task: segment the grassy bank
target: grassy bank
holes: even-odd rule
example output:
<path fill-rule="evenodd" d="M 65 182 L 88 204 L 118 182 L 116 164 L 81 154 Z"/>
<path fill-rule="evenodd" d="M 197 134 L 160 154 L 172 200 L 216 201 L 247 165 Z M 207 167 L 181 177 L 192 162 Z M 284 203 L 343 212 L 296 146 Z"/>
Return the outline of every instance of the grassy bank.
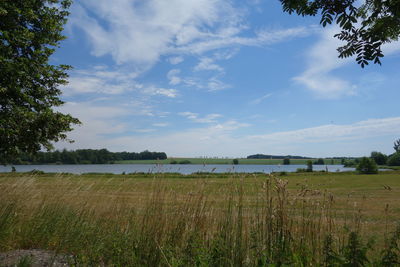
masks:
<path fill-rule="evenodd" d="M 232 164 L 234 159 L 221 159 L 205 158 L 207 159 L 201 158 L 169 158 L 165 160 L 129 160 L 117 161 L 114 163 L 121 164 L 169 164 L 173 161 L 180 162 L 184 161 L 188 161 L 192 164 Z M 250 159 L 244 158 L 239 160 L 238 158 L 239 164 L 244 164 L 265 165 L 274 165 L 283 164 L 283 159 Z M 290 163 L 293 165 L 306 165 L 308 160 L 315 161 L 317 159 L 290 159 Z M 331 164 L 335 165 L 337 164 L 341 164 L 341 160 L 337 159 L 332 160 L 330 159 L 326 159 L 324 164 Z"/>
<path fill-rule="evenodd" d="M 178 175 L 174 174 L 142 175 L 68 175 L 46 174 L 42 175 L 0 174 L 0 251 L 36 248 L 47 249 L 74 256 L 75 261 L 82 265 L 145 266 L 344 266 L 355 266 L 355 261 L 379 267 L 399 254 L 389 241 L 398 242 L 393 232 L 400 217 L 400 204 L 399 200 L 400 172 L 387 172 L 375 175 L 360 175 L 349 173 L 324 173 L 292 174 L 277 177 L 265 175 L 241 174 Z"/>

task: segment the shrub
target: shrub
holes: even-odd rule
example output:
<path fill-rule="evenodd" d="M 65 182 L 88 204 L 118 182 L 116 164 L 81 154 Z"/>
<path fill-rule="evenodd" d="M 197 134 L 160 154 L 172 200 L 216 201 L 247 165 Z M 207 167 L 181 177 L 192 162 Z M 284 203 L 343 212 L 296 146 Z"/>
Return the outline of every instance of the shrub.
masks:
<path fill-rule="evenodd" d="M 283 161 L 283 165 L 290 165 L 290 159 L 288 158 L 284 158 Z"/>
<path fill-rule="evenodd" d="M 347 246 L 344 249 L 344 255 L 345 260 L 343 264 L 341 264 L 342 266 L 351 267 L 362 266 L 366 266 L 369 262 L 369 261 L 367 257 L 367 252 L 371 245 L 369 244 L 364 245 L 362 241 L 360 238 L 359 234 L 356 232 L 352 232 L 349 235 L 348 242 Z"/>
<path fill-rule="evenodd" d="M 345 166 L 343 167 L 354 167 L 358 164 L 353 160 L 344 160 L 342 164 Z"/>
<path fill-rule="evenodd" d="M 396 229 L 393 233 L 391 237 L 386 240 L 386 244 L 385 247 L 381 253 L 382 254 L 381 265 L 382 266 L 386 267 L 387 266 L 397 266 L 400 262 L 400 256 L 398 253 L 399 249 L 400 237 L 400 225 L 399 223 Z"/>
<path fill-rule="evenodd" d="M 32 170 L 25 173 L 27 173 L 33 175 L 41 175 L 45 173 L 45 172 L 40 170 L 34 169 Z"/>
<path fill-rule="evenodd" d="M 324 159 L 320 158 L 313 163 L 316 165 L 324 165 L 325 164 Z"/>
<path fill-rule="evenodd" d="M 239 164 L 239 160 L 237 159 L 233 159 L 232 163 L 235 165 L 238 165 Z"/>
<path fill-rule="evenodd" d="M 177 164 L 179 163 L 175 160 L 171 160 L 170 163 L 171 164 Z"/>
<path fill-rule="evenodd" d="M 192 163 L 188 160 L 183 160 L 179 161 L 179 164 L 190 164 Z"/>
<path fill-rule="evenodd" d="M 376 174 L 378 171 L 377 165 L 373 159 L 365 157 L 363 157 L 357 166 L 356 170 L 361 173 L 364 174 Z"/>
<path fill-rule="evenodd" d="M 392 154 L 389 158 L 387 162 L 389 166 L 400 166 L 400 152 L 395 152 L 397 153 Z"/>
<path fill-rule="evenodd" d="M 311 160 L 308 160 L 307 163 L 307 172 L 312 172 L 313 170 L 313 164 Z"/>

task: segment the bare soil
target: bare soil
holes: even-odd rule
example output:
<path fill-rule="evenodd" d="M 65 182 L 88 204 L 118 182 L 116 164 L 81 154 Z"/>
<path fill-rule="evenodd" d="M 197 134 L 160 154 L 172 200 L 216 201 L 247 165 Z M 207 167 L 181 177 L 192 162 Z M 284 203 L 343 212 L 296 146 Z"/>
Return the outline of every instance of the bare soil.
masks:
<path fill-rule="evenodd" d="M 37 249 L 31 250 L 17 250 L 5 252 L 0 253 L 0 266 L 3 267 L 26 266 L 37 267 L 61 267 L 70 266 L 74 259 L 70 256 L 62 255 L 57 254 L 52 251 L 41 250 Z"/>

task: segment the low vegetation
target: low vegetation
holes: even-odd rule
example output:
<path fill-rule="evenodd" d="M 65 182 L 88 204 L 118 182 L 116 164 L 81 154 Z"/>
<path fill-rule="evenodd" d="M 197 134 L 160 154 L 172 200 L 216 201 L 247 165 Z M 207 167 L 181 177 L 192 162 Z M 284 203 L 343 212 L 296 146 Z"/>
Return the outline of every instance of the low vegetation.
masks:
<path fill-rule="evenodd" d="M 171 162 L 177 162 L 187 160 L 191 162 L 191 164 L 210 164 L 208 165 L 217 164 L 225 164 L 229 165 L 234 164 L 234 159 L 230 158 L 178 158 L 170 157 L 165 160 L 126 160 L 116 161 L 113 163 L 120 164 L 171 164 Z M 243 165 L 280 165 L 284 164 L 284 159 L 261 159 L 235 158 L 238 160 L 238 164 Z M 308 160 L 317 160 L 315 159 L 289 159 L 289 164 L 294 165 L 305 165 Z M 339 159 L 324 159 L 325 164 L 332 165 L 341 165 L 343 160 Z"/>
<path fill-rule="evenodd" d="M 378 173 L 378 168 L 376 163 L 372 158 L 362 157 L 356 169 L 359 173 L 366 174 L 374 174 Z"/>
<path fill-rule="evenodd" d="M 176 174 L 88 175 L 34 174 L 26 175 L 16 173 L 0 174 L 0 251 L 8 251 L 18 249 L 43 249 L 71 256 L 74 264 L 86 266 L 294 266 L 394 266 L 399 259 L 398 249 L 400 230 L 396 221 L 400 216 L 400 207 L 398 196 L 400 172 L 388 172 L 372 175 L 359 175 L 351 173 L 313 173 L 273 176 L 262 174 L 194 174 L 185 176 Z"/>

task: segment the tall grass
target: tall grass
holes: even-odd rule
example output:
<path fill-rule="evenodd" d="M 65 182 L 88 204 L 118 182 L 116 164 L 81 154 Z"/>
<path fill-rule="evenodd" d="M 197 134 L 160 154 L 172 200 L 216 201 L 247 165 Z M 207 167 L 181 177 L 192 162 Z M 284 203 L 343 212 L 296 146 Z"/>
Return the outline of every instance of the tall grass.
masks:
<path fill-rule="evenodd" d="M 355 207 L 353 213 L 343 212 L 335 208 L 335 197 L 331 193 L 310 188 L 305 184 L 295 191 L 288 190 L 286 181 L 273 176 L 267 176 L 252 178 L 252 193 L 248 195 L 244 180 L 251 178 L 233 174 L 224 187 L 213 188 L 214 192 L 210 192 L 208 179 L 199 179 L 189 193 L 171 187 L 161 174 L 154 177 L 151 184 L 140 196 L 128 189 L 136 184 L 127 181 L 131 178 L 87 179 L 60 176 L 48 179 L 32 176 L 7 179 L 0 182 L 0 251 L 18 249 L 46 249 L 73 256 L 71 264 L 93 266 L 101 265 L 114 266 L 368 266 L 396 266 L 399 262 L 399 252 L 400 226 L 391 234 L 389 222 L 384 244 L 370 242 L 363 228 L 362 207 Z"/>

